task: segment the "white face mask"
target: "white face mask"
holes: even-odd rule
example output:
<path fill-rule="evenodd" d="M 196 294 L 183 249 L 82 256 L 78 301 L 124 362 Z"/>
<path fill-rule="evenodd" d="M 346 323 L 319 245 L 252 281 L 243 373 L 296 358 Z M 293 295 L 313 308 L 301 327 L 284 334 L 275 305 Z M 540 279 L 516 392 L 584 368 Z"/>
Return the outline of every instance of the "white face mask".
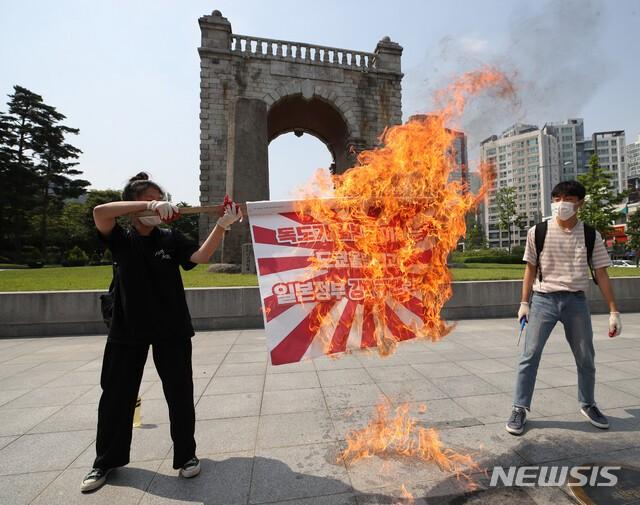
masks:
<path fill-rule="evenodd" d="M 560 202 L 553 202 L 551 205 L 552 215 L 559 218 L 560 220 L 564 221 L 568 220 L 576 214 L 575 204 L 571 202 L 562 201 Z"/>
<path fill-rule="evenodd" d="M 157 226 L 161 224 L 162 222 L 161 218 L 158 216 L 143 216 L 138 218 L 142 224 L 152 227 L 153 226 Z"/>

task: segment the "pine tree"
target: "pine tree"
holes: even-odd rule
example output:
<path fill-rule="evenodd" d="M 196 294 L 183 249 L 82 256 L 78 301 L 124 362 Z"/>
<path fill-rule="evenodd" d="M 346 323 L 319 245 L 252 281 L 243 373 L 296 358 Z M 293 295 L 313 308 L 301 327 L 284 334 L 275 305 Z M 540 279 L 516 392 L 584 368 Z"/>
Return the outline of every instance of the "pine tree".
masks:
<path fill-rule="evenodd" d="M 73 168 L 81 151 L 65 141 L 65 137 L 70 134 L 77 134 L 78 130 L 62 125 L 65 116 L 49 105 L 45 104 L 41 96 L 21 86 L 14 86 L 14 93 L 9 95 L 8 112 L 0 115 L 0 223 L 2 227 L 3 248 L 8 246 L 8 242 L 12 242 L 15 260 L 20 258 L 24 238 L 29 234 L 29 225 L 35 212 L 39 217 L 39 240 L 42 252 L 47 244 L 47 224 L 52 212 L 59 213 L 62 209 L 64 199 L 77 197 L 84 193 L 89 181 L 69 178 L 83 173 Z"/>
<path fill-rule="evenodd" d="M 616 194 L 612 186 L 613 176 L 604 170 L 600 165 L 596 154 L 594 154 L 589 161 L 589 168 L 586 173 L 578 176 L 578 181 L 584 185 L 586 192 L 584 203 L 580 209 L 578 215 L 579 219 L 595 228 L 601 235 L 605 239 L 611 233 L 613 224 L 620 213 L 614 206 L 622 202 L 626 195 L 625 193 Z"/>

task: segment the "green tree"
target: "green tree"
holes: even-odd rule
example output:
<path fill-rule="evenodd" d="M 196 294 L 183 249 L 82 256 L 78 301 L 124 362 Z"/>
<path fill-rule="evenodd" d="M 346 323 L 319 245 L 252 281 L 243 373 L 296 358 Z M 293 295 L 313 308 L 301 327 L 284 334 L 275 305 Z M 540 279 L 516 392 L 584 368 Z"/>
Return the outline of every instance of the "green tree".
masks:
<path fill-rule="evenodd" d="M 500 230 L 500 246 L 502 246 L 502 231 L 508 231 L 508 249 L 510 254 L 512 242 L 511 233 L 513 224 L 519 229 L 525 226 L 526 220 L 524 216 L 517 214 L 516 196 L 514 187 L 503 187 L 496 193 L 496 205 L 498 213 L 498 226 Z"/>
<path fill-rule="evenodd" d="M 467 218 L 465 240 L 465 250 L 484 248 L 486 245 L 486 239 L 482 225 L 475 214 L 469 214 Z"/>
<path fill-rule="evenodd" d="M 184 235 L 191 240 L 197 242 L 199 237 L 199 218 L 197 214 L 193 214 L 189 215 L 184 215 L 179 219 L 171 224 L 171 226 L 179 230 Z M 185 202 L 180 202 L 176 205 L 180 208 L 190 207 L 192 206 Z"/>
<path fill-rule="evenodd" d="M 81 151 L 64 140 L 68 134 L 77 135 L 80 130 L 60 124 L 66 117 L 57 111 L 53 107 L 47 106 L 47 113 L 39 128 L 34 131 L 34 148 L 37 149 L 39 160 L 35 168 L 38 176 L 39 198 L 38 212 L 40 219 L 39 235 L 41 246 L 41 250 L 45 250 L 48 240 L 48 224 L 50 216 L 58 214 L 63 208 L 65 200 L 79 197 L 86 192 L 86 188 L 91 182 L 81 179 L 73 179 L 69 176 L 78 176 L 83 172 L 74 168 L 78 164 L 75 160 L 79 157 Z"/>
<path fill-rule="evenodd" d="M 43 102 L 42 97 L 20 86 L 14 86 L 14 93 L 9 95 L 8 112 L 0 114 L 0 225 L 3 231 L 3 248 L 12 244 L 14 259 L 20 257 L 29 214 L 36 205 L 36 199 L 38 178 L 34 168 L 37 154 L 34 139 L 35 132 L 44 121 L 48 108 Z"/>
<path fill-rule="evenodd" d="M 615 207 L 618 204 L 626 197 L 626 193 L 616 194 L 612 186 L 613 176 L 601 168 L 596 154 L 590 158 L 588 171 L 584 174 L 578 176 L 579 182 L 583 184 L 586 190 L 586 195 L 584 203 L 580 209 L 578 215 L 579 219 L 595 228 L 601 235 L 605 239 L 611 232 L 613 223 L 620 213 Z"/>
<path fill-rule="evenodd" d="M 628 214 L 626 228 L 625 232 L 628 238 L 627 244 L 629 249 L 635 252 L 635 256 L 636 266 L 639 266 L 640 262 L 640 211 L 636 210 L 633 214 L 629 215 Z"/>

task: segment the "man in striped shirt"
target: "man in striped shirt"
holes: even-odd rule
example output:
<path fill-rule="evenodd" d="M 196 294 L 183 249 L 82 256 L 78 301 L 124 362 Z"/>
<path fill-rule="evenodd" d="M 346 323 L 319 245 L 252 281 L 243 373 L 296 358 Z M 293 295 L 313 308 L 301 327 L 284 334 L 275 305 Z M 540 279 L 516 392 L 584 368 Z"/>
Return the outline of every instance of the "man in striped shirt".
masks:
<path fill-rule="evenodd" d="M 578 181 L 565 181 L 556 185 L 552 192 L 552 217 L 547 224 L 546 238 L 539 259 L 536 250 L 535 226 L 528 231 L 527 242 L 523 259 L 526 263 L 518 321 L 525 319 L 528 323 L 523 351 L 520 357 L 512 413 L 506 425 L 507 431 L 515 435 L 523 434 L 526 418 L 526 412 L 530 409 L 538 367 L 543 349 L 552 330 L 559 321 L 563 324 L 566 338 L 576 361 L 578 377 L 578 397 L 582 412 L 594 426 L 604 429 L 609 428 L 608 420 L 597 407 L 594 396 L 595 378 L 595 355 L 590 311 L 585 291 L 590 281 L 584 224 L 577 219 L 576 213 L 583 204 L 586 190 Z M 609 326 L 609 336 L 613 337 L 620 334 L 622 326 L 607 271 L 611 263 L 600 234 L 596 231 L 592 259 L 592 266 L 596 280 L 610 311 Z M 529 298 L 533 289 L 533 294 L 530 307 Z"/>

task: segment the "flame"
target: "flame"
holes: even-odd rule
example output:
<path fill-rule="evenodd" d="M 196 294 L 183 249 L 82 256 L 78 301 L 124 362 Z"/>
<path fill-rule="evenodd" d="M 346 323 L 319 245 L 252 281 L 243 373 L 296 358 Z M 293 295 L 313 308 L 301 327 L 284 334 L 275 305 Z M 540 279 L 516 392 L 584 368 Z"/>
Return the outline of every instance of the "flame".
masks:
<path fill-rule="evenodd" d="M 469 474 L 481 470 L 470 455 L 459 454 L 451 449 L 444 447 L 435 429 L 418 426 L 418 421 L 409 414 L 410 408 L 407 403 L 395 407 L 395 414 L 391 416 L 391 407 L 389 402 L 383 402 L 376 406 L 374 418 L 364 428 L 349 432 L 346 438 L 347 448 L 341 453 L 340 458 L 348 464 L 352 464 L 362 459 L 377 456 L 397 456 L 435 463 L 442 471 L 455 474 L 456 478 L 465 480 L 468 489 L 475 489 L 477 485 Z"/>
<path fill-rule="evenodd" d="M 312 258 L 313 269 L 328 269 L 346 254 L 357 253 L 363 260 L 356 274 L 348 268 L 333 271 L 331 280 L 361 279 L 362 302 L 373 315 L 375 345 L 380 355 L 387 356 L 393 353 L 399 340 L 415 337 L 438 341 L 454 327 L 445 323 L 440 314 L 442 307 L 451 296 L 451 275 L 447 267 L 447 257 L 465 233 L 465 216 L 483 197 L 491 182 L 491 170 L 487 167 L 479 167 L 484 183 L 479 193 L 474 195 L 459 181 L 449 181 L 450 172 L 455 165 L 455 153 L 453 143 L 457 134 L 446 126 L 457 122 L 464 110 L 467 99 L 486 90 L 496 91 L 499 97 L 513 96 L 514 91 L 510 81 L 496 69 L 486 68 L 478 71 L 467 73 L 434 95 L 439 109 L 432 114 L 386 129 L 380 140 L 383 147 L 359 153 L 357 166 L 340 175 L 317 177 L 310 186 L 301 191 L 297 211 L 324 224 L 334 248 L 322 258 Z M 332 354 L 331 337 L 340 323 L 328 313 L 311 322 L 311 329 L 317 332 L 326 354 Z M 422 315 L 410 322 L 389 321 L 389 311 L 394 312 L 416 298 Z M 318 194 L 334 196 L 330 201 L 318 198 Z"/>
<path fill-rule="evenodd" d="M 409 492 L 406 488 L 404 484 L 402 484 L 401 487 L 401 497 L 404 501 L 404 503 L 409 504 L 413 504 L 415 500 L 414 499 L 414 495 Z"/>

